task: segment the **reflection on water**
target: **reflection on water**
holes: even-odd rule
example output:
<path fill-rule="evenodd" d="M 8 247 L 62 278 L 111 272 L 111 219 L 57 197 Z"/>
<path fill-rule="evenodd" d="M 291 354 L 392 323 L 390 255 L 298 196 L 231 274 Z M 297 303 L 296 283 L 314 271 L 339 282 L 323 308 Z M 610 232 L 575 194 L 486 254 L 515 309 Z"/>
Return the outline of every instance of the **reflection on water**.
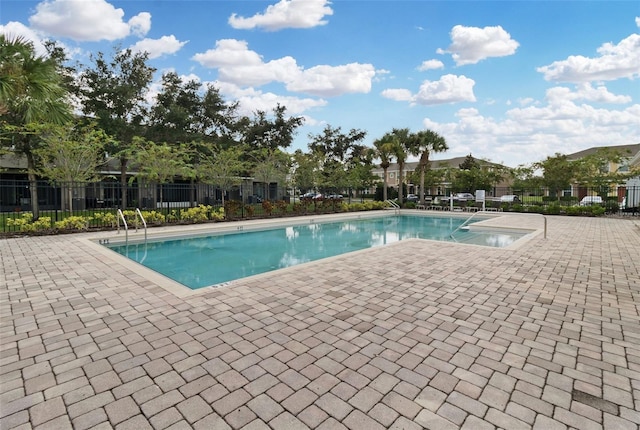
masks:
<path fill-rule="evenodd" d="M 412 238 L 452 241 L 498 247 L 508 246 L 523 235 L 476 232 L 463 230 L 456 232 L 454 240 L 450 235 L 465 219 L 441 217 L 400 216 L 346 221 L 333 223 L 293 226 L 261 231 L 251 231 L 202 237 L 188 237 L 144 244 L 133 244 L 110 247 L 114 250 L 193 289 L 199 288 L 324 258 L 354 251 L 388 244 Z"/>

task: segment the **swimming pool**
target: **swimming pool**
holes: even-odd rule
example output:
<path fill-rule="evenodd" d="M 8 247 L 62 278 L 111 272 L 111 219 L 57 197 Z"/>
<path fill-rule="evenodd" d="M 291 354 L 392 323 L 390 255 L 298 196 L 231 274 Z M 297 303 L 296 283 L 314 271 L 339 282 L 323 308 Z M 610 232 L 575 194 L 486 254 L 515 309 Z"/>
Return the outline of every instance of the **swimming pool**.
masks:
<path fill-rule="evenodd" d="M 346 253 L 415 238 L 466 243 L 496 247 L 508 246 L 523 236 L 523 232 L 490 232 L 459 230 L 451 238 L 451 233 L 464 223 L 465 219 L 451 216 L 415 216 L 403 215 L 356 219 L 321 223 L 312 221 L 308 223 L 253 231 L 242 231 L 152 240 L 145 243 L 133 243 L 104 245 L 112 250 L 192 289 L 221 284 L 238 279 Z"/>

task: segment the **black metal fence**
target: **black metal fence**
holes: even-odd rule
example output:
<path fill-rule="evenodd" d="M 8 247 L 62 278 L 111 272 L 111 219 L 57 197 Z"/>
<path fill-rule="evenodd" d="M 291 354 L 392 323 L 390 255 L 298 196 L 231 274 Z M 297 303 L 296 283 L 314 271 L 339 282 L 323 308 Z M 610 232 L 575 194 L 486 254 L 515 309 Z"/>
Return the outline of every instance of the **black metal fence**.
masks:
<path fill-rule="evenodd" d="M 125 209 L 139 209 L 149 211 L 154 211 L 165 217 L 166 221 L 179 220 L 181 212 L 202 204 L 216 209 L 222 206 L 223 191 L 211 185 L 191 183 L 150 184 L 127 183 L 124 187 L 117 181 L 104 181 L 92 183 L 70 183 L 58 184 L 45 181 L 37 181 L 37 192 L 33 193 L 31 184 L 28 180 L 18 179 L 1 179 L 0 184 L 0 232 L 10 232 L 19 231 L 19 226 L 9 220 L 16 220 L 32 214 L 34 209 L 33 201 L 37 197 L 39 215 L 50 219 L 51 227 L 57 222 L 72 216 L 91 218 L 91 227 L 111 227 L 107 224 L 114 217 L 102 217 L 95 214 L 111 214 L 116 215 L 119 208 L 123 208 L 123 195 L 127 195 Z M 252 203 L 259 200 L 253 193 L 252 184 L 242 184 L 225 193 L 225 200 L 236 200 L 245 203 Z"/>
<path fill-rule="evenodd" d="M 562 191 L 550 190 L 545 188 L 527 189 L 516 189 L 508 187 L 497 187 L 485 192 L 484 207 L 494 209 L 524 212 L 535 212 L 553 214 L 560 214 L 564 213 L 574 215 L 587 212 L 584 208 L 594 207 L 594 214 L 598 214 L 597 208 L 609 214 L 625 214 L 638 215 L 640 203 L 640 180 L 639 185 L 623 186 L 612 186 L 592 188 L 577 186 Z M 469 193 L 452 193 L 448 191 L 446 195 L 429 196 L 430 204 L 436 203 L 444 207 L 451 205 L 456 206 L 470 206 L 482 207 L 483 205 Z"/>
<path fill-rule="evenodd" d="M 29 181 L 22 179 L 0 179 L 0 232 L 11 232 L 18 231 L 14 221 L 33 213 L 33 200 L 37 194 L 39 216 L 49 218 L 52 227 L 57 222 L 72 216 L 91 218 L 91 227 L 111 227 L 101 224 L 114 218 L 95 214 L 117 214 L 117 209 L 122 207 L 123 195 L 126 195 L 126 208 L 154 211 L 168 222 L 180 220 L 182 212 L 202 204 L 216 209 L 222 206 L 223 191 L 211 185 L 192 183 L 150 184 L 129 183 L 123 188 L 120 182 L 107 180 L 91 183 L 56 184 L 45 181 L 37 181 L 37 193 L 33 193 Z M 581 214 L 574 209 L 584 206 L 601 206 L 608 213 L 638 215 L 640 203 L 640 185 L 627 187 L 616 186 L 593 189 L 578 187 L 558 193 L 542 188 L 527 190 L 515 190 L 511 188 L 495 188 L 486 192 L 486 207 L 507 210 L 548 213 L 560 213 Z M 261 202 L 261 196 L 254 194 L 254 190 L 276 195 L 278 191 L 274 184 L 265 190 L 262 184 L 244 183 L 225 193 L 224 200 L 238 202 L 240 211 L 244 211 L 245 206 Z M 430 196 L 433 201 L 448 196 Z M 240 212 L 240 218 L 244 217 L 246 213 Z"/>

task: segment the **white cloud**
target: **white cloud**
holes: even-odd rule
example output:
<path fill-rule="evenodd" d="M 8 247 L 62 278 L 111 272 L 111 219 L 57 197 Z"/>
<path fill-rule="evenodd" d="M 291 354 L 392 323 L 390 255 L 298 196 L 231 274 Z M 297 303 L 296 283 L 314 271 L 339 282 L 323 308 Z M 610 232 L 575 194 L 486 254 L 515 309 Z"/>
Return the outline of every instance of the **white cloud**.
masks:
<path fill-rule="evenodd" d="M 228 22 L 233 28 L 240 29 L 244 29 L 263 28 L 270 31 L 274 31 L 286 28 L 311 28 L 328 23 L 323 17 L 332 15 L 333 11 L 329 6 L 330 2 L 327 0 L 282 0 L 274 5 L 268 6 L 265 12 L 261 14 L 260 13 L 248 18 L 240 17 L 234 14 L 229 18 Z"/>
<path fill-rule="evenodd" d="M 138 35 L 144 35 L 149 30 L 151 17 L 147 12 L 143 12 L 133 17 L 127 22 L 123 21 L 124 11 L 103 0 L 87 0 L 79 1 L 57 0 L 50 0 L 39 3 L 36 7 L 36 13 L 29 18 L 31 26 L 40 31 L 59 37 L 67 37 L 77 41 L 94 41 L 105 40 L 112 41 L 129 36 L 132 32 Z"/>
<path fill-rule="evenodd" d="M 350 93 L 368 93 L 371 89 L 371 82 L 376 73 L 374 67 L 370 64 L 351 63 L 346 65 L 337 66 L 319 65 L 302 71 L 298 74 L 290 81 L 285 84 L 289 91 L 301 92 L 321 96 L 330 97 Z"/>
<path fill-rule="evenodd" d="M 549 81 L 578 83 L 625 78 L 633 79 L 640 76 L 640 34 L 632 34 L 616 45 L 609 43 L 603 44 L 597 51 L 600 56 L 593 58 L 586 57 L 579 55 L 570 56 L 566 60 L 556 61 L 549 65 L 537 68 L 537 71 L 544 74 L 544 78 Z"/>
<path fill-rule="evenodd" d="M 191 58 L 195 61 L 206 67 L 213 68 L 239 66 L 262 65 L 262 58 L 256 52 L 248 49 L 248 42 L 234 39 L 224 39 L 216 41 L 216 45 L 215 49 L 210 49 L 203 53 L 196 54 Z"/>
<path fill-rule="evenodd" d="M 430 59 L 432 60 L 427 60 L 422 62 L 422 63 L 418 68 L 419 71 L 425 71 L 444 68 L 444 64 L 440 61 L 435 59 Z"/>
<path fill-rule="evenodd" d="M 320 65 L 305 70 L 299 66 L 294 58 L 288 56 L 270 61 L 264 62 L 261 56 L 248 48 L 247 42 L 233 39 L 224 39 L 216 42 L 216 47 L 205 52 L 194 55 L 192 59 L 204 66 L 218 69 L 220 81 L 231 83 L 238 86 L 259 86 L 274 82 L 284 83 L 288 91 L 300 92 L 325 97 L 330 97 L 348 93 L 366 93 L 370 91 L 372 79 L 377 75 L 373 65 L 354 63 L 336 66 Z"/>
<path fill-rule="evenodd" d="M 553 104 L 568 100 L 582 100 L 590 102 L 603 103 L 616 103 L 620 104 L 629 103 L 633 100 L 630 96 L 620 95 L 616 95 L 608 91 L 608 90 L 603 84 L 594 89 L 590 84 L 586 84 L 581 84 L 576 86 L 576 91 L 571 91 L 571 89 L 564 87 L 554 87 L 547 90 L 546 97 L 550 104 Z"/>
<path fill-rule="evenodd" d="M 286 106 L 288 115 L 299 115 L 308 110 L 318 107 L 322 107 L 328 105 L 327 101 L 322 99 L 302 98 L 278 95 L 271 92 L 264 93 L 253 88 L 242 88 L 227 82 L 217 81 L 210 83 L 220 90 L 221 94 L 229 97 L 235 101 L 239 102 L 238 114 L 250 116 L 257 110 L 266 111 L 270 111 L 279 104 Z"/>
<path fill-rule="evenodd" d="M 635 20 L 636 25 L 639 27 L 640 27 L 640 17 L 636 17 Z"/>
<path fill-rule="evenodd" d="M 46 48 L 44 46 L 41 42 L 42 38 L 37 32 L 19 22 L 12 21 L 7 23 L 6 25 L 0 25 L 0 33 L 2 33 L 13 38 L 20 36 L 26 40 L 32 42 L 34 46 L 35 53 L 40 56 L 43 56 L 47 54 Z"/>
<path fill-rule="evenodd" d="M 144 37 L 149 31 L 151 27 L 151 15 L 146 12 L 142 12 L 129 20 L 128 23 L 130 27 L 132 33 L 140 37 Z"/>
<path fill-rule="evenodd" d="M 406 89 L 387 89 L 382 91 L 381 95 L 386 98 L 397 101 L 412 101 L 413 95 L 410 90 Z"/>
<path fill-rule="evenodd" d="M 438 81 L 424 81 L 421 86 L 413 101 L 418 104 L 425 105 L 430 105 L 452 103 L 467 101 L 472 102 L 476 101 L 473 91 L 475 81 L 462 75 L 460 76 L 450 74 L 442 76 Z"/>
<path fill-rule="evenodd" d="M 150 39 L 146 38 L 135 43 L 131 48 L 133 52 L 147 52 L 150 59 L 157 58 L 167 54 L 174 54 L 180 50 L 187 42 L 181 42 L 173 35 L 168 36 L 164 36 L 159 39 Z"/>
<path fill-rule="evenodd" d="M 474 109 L 462 109 L 458 111 L 455 122 L 440 123 L 428 118 L 423 119 L 423 126 L 444 135 L 450 148 L 446 157 L 463 156 L 469 153 L 514 167 L 520 164 L 528 164 L 542 159 L 557 152 L 570 153 L 596 146 L 629 144 L 637 142 L 637 131 L 640 127 L 640 105 L 636 104 L 620 110 L 599 109 L 586 104 L 577 105 L 572 101 L 566 100 L 561 103 L 550 103 L 546 105 L 512 109 L 506 112 L 506 118 L 499 120 L 484 116 Z"/>
<path fill-rule="evenodd" d="M 534 103 L 534 99 L 529 97 L 525 97 L 527 98 L 519 98 L 518 101 L 519 105 L 522 106 L 526 106 Z M 507 104 L 510 105 L 510 103 Z"/>
<path fill-rule="evenodd" d="M 425 80 L 421 85 L 417 94 L 413 95 L 408 89 L 390 89 L 384 90 L 381 94 L 383 97 L 398 101 L 408 101 L 412 104 L 429 105 L 436 105 L 463 102 L 475 102 L 476 100 L 473 90 L 476 81 L 463 75 L 459 76 L 450 74 L 446 74 L 436 81 Z"/>
<path fill-rule="evenodd" d="M 436 50 L 439 54 L 450 53 L 457 65 L 475 64 L 482 60 L 492 57 L 501 57 L 514 54 L 519 45 L 519 43 L 511 38 L 510 34 L 504 30 L 501 26 L 478 28 L 479 27 L 467 27 L 460 25 L 455 25 L 450 34 L 452 42 L 447 50 L 440 49 Z"/>

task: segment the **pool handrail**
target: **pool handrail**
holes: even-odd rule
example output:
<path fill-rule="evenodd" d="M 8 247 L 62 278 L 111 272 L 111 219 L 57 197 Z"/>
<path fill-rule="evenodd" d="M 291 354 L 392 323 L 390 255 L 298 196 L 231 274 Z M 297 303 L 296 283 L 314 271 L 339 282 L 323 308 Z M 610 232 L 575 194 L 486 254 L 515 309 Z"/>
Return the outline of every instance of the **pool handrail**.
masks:
<path fill-rule="evenodd" d="M 139 216 L 142 221 L 144 228 L 145 240 L 145 244 L 147 240 L 147 224 L 139 208 L 136 208 L 136 212 L 137 216 Z M 137 230 L 137 222 L 136 224 L 136 232 Z"/>
<path fill-rule="evenodd" d="M 119 235 L 120 229 L 120 218 L 122 221 L 124 226 L 125 234 L 125 244 L 129 245 L 128 244 L 128 224 L 123 213 L 121 209 L 118 209 L 117 212 L 118 216 L 117 219 L 117 232 Z M 145 244 L 147 240 L 147 224 L 139 208 L 136 208 L 136 216 L 139 216 L 142 221 L 144 228 L 145 240 Z M 138 230 L 137 223 L 136 224 L 136 231 Z"/>
<path fill-rule="evenodd" d="M 125 239 L 127 243 L 128 241 L 128 225 L 121 209 L 118 209 L 117 212 L 118 215 L 117 220 L 117 234 L 121 233 L 120 232 L 120 219 L 122 219 L 123 225 L 124 223 L 125 235 Z"/>
<path fill-rule="evenodd" d="M 399 204 L 392 200 L 388 199 L 385 202 L 392 206 L 396 215 L 400 213 L 400 208 Z"/>

